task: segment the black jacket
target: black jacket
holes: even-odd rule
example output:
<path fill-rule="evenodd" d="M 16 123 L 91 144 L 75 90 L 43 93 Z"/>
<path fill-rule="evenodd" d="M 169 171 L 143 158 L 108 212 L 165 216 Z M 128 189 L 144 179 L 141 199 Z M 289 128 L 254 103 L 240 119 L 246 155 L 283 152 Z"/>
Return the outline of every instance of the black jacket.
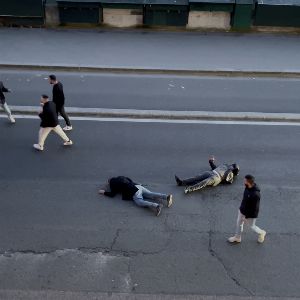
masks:
<path fill-rule="evenodd" d="M 251 188 L 245 188 L 243 199 L 240 208 L 240 212 L 248 218 L 257 218 L 259 213 L 260 201 L 260 197 L 261 197 L 260 193 L 260 189 L 256 184 Z"/>
<path fill-rule="evenodd" d="M 63 92 L 63 87 L 62 83 L 58 82 L 57 84 L 54 84 L 52 93 L 53 95 L 53 102 L 57 105 L 57 109 L 58 108 L 64 105 L 65 101 L 64 90 Z"/>
<path fill-rule="evenodd" d="M 107 191 L 103 194 L 110 197 L 113 197 L 118 194 L 121 194 L 123 200 L 133 200 L 133 198 L 134 194 L 139 190 L 136 186 L 137 184 L 133 182 L 130 178 L 122 176 L 118 176 L 120 177 L 115 177 L 110 179 L 109 185 L 110 187 L 110 191 Z"/>
<path fill-rule="evenodd" d="M 4 94 L 5 92 L 9 92 L 9 90 L 5 87 L 4 86 L 2 81 L 0 81 L 0 97 L 1 103 L 4 103 L 5 98 Z"/>
<path fill-rule="evenodd" d="M 43 106 L 43 110 L 39 115 L 40 119 L 41 117 L 41 122 L 40 127 L 44 127 L 42 128 L 49 127 L 55 127 L 59 124 L 58 120 L 58 116 L 56 110 L 56 106 L 54 102 L 50 101 L 47 101 Z"/>

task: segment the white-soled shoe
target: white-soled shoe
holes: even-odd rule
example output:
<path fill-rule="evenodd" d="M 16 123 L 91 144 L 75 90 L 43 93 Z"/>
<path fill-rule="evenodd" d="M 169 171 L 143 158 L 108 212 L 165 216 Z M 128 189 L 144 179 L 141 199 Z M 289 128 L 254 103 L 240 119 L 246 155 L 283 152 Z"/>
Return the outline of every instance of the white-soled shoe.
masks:
<path fill-rule="evenodd" d="M 64 142 L 64 146 L 68 146 L 73 145 L 73 143 L 70 139 L 69 141 Z"/>
<path fill-rule="evenodd" d="M 266 233 L 266 231 L 263 231 L 263 233 L 259 234 L 258 239 L 258 243 L 263 243 L 265 239 Z"/>
<path fill-rule="evenodd" d="M 36 150 L 43 151 L 44 149 L 44 147 L 43 147 L 38 144 L 34 144 L 33 146 Z"/>
<path fill-rule="evenodd" d="M 241 238 L 235 237 L 237 236 L 233 236 L 229 238 L 228 237 L 228 242 L 231 243 L 241 243 Z"/>
<path fill-rule="evenodd" d="M 17 123 L 16 122 L 13 116 L 11 114 L 9 117 L 9 121 L 13 124 Z"/>
<path fill-rule="evenodd" d="M 66 126 L 62 129 L 65 131 L 69 131 L 73 130 L 73 127 L 71 126 Z"/>

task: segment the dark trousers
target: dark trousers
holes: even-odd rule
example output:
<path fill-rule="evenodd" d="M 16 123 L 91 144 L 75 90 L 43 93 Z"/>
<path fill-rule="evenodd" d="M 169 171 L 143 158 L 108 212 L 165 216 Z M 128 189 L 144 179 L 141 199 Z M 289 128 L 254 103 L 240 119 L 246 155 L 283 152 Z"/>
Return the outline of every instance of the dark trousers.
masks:
<path fill-rule="evenodd" d="M 190 178 L 182 180 L 182 184 L 186 186 L 189 186 L 194 185 L 201 182 L 206 179 L 210 178 L 210 177 L 214 176 L 214 173 L 210 171 L 207 171 L 197 176 Z"/>
<path fill-rule="evenodd" d="M 57 110 L 57 114 L 62 116 L 65 121 L 67 126 L 71 126 L 71 124 L 68 116 L 65 111 L 64 106 L 60 106 L 55 110 Z"/>

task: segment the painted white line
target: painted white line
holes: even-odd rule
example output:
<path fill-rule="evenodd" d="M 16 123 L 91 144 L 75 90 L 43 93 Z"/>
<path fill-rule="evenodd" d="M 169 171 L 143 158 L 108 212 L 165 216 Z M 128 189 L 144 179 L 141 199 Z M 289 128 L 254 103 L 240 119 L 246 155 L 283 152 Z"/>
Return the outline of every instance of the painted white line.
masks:
<path fill-rule="evenodd" d="M 71 120 L 80 121 L 108 122 L 118 122 L 141 123 L 158 123 L 181 124 L 186 124 L 221 125 L 238 125 L 269 126 L 300 126 L 300 122 L 273 122 L 265 121 L 267 122 L 257 121 L 224 121 L 202 120 L 181 120 L 159 119 L 149 119 L 143 118 L 145 119 L 127 118 L 114 118 L 92 117 L 81 117 L 77 116 L 71 118 Z M 17 119 L 39 119 L 39 117 L 30 115 L 18 115 L 18 114 L 13 116 Z M 7 118 L 7 115 L 0 114 L 0 118 Z"/>

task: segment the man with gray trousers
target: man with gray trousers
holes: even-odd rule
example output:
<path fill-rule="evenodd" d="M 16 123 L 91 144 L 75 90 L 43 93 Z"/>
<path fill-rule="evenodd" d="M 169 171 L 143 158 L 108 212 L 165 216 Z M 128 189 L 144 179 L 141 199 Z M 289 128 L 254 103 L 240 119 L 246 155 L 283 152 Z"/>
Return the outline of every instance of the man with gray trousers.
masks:
<path fill-rule="evenodd" d="M 0 81 L 0 104 L 1 106 L 4 110 L 8 117 L 9 121 L 13 124 L 15 123 L 15 119 L 13 117 L 10 109 L 8 105 L 7 104 L 4 94 L 5 93 L 10 92 L 10 90 L 5 87 L 2 81 Z"/>

